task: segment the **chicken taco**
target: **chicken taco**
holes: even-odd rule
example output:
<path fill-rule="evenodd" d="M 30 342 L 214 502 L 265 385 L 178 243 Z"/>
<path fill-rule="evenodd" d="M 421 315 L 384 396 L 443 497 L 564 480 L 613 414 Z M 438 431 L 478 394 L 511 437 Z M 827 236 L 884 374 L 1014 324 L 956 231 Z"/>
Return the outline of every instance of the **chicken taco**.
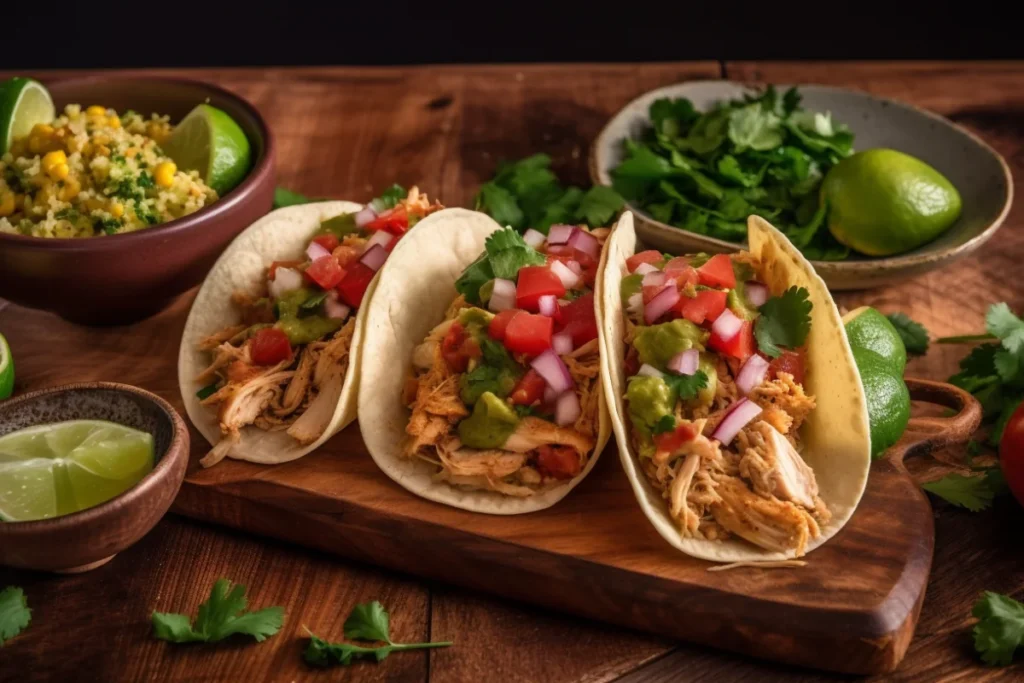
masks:
<path fill-rule="evenodd" d="M 551 226 L 548 236 L 530 229 L 523 236 L 480 213 L 451 208 L 433 215 L 411 231 L 382 272 L 382 283 L 368 313 L 359 406 L 364 438 L 371 454 L 382 470 L 404 487 L 426 498 L 466 509 L 497 514 L 516 514 L 549 507 L 569 492 L 590 471 L 611 433 L 599 377 L 601 369 L 598 336 L 600 314 L 595 291 L 607 230 L 565 225 Z"/>
<path fill-rule="evenodd" d="M 313 450 L 355 418 L 359 343 L 365 310 L 375 287 L 375 276 L 408 229 L 427 216 L 444 208 L 414 188 L 408 192 L 396 185 L 366 206 L 344 201 L 319 202 L 279 209 L 262 218 L 239 235 L 218 260 L 198 293 L 187 321 L 179 353 L 179 381 L 188 416 L 214 447 L 200 462 L 208 468 L 227 456 L 267 464 L 293 460 Z"/>
<path fill-rule="evenodd" d="M 601 288 L 606 324 L 601 340 L 606 392 L 611 396 L 612 418 L 623 464 L 644 513 L 667 541 L 687 554 L 712 561 L 733 562 L 784 560 L 802 556 L 834 535 L 850 518 L 864 491 L 870 464 L 869 422 L 863 390 L 838 310 L 814 269 L 779 231 L 757 216 L 749 218 L 749 250 L 732 254 L 671 256 L 655 251 L 637 252 L 631 216 L 626 214 L 610 238 Z"/>

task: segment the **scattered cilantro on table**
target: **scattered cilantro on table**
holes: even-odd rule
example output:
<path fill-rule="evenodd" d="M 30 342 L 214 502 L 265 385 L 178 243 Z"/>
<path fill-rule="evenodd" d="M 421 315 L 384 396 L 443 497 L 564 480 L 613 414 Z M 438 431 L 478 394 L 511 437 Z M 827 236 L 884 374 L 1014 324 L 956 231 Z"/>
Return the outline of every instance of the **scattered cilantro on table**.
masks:
<path fill-rule="evenodd" d="M 378 642 L 382 645 L 358 645 L 346 643 L 330 643 L 318 637 L 307 629 L 311 639 L 304 655 L 305 660 L 309 665 L 325 667 L 333 664 L 345 666 L 350 665 L 357 658 L 374 659 L 378 662 L 383 661 L 393 652 L 408 650 L 449 647 L 453 641 L 416 643 L 396 643 L 390 639 L 389 615 L 380 602 L 374 601 L 370 603 L 358 604 L 351 612 L 343 627 L 345 637 L 349 639 Z"/>
<path fill-rule="evenodd" d="M 9 586 L 0 591 L 0 646 L 17 635 L 29 625 L 31 618 L 31 610 L 28 606 L 23 590 L 19 587 Z"/>
<path fill-rule="evenodd" d="M 230 580 L 218 579 L 212 588 L 209 599 L 199 606 L 198 615 L 194 623 L 188 615 L 183 614 L 152 612 L 152 622 L 156 638 L 176 643 L 199 642 L 216 642 L 235 634 L 249 635 L 259 642 L 277 633 L 283 622 L 284 612 L 282 607 L 270 607 L 251 612 L 246 612 L 245 586 L 235 584 L 232 588 Z"/>
<path fill-rule="evenodd" d="M 803 345 L 810 330 L 810 314 L 812 305 L 808 298 L 810 293 L 804 288 L 790 287 L 781 296 L 769 298 L 759 309 L 760 314 L 755 324 L 754 331 L 759 350 L 774 358 L 780 357 L 784 348 L 795 348 Z"/>
<path fill-rule="evenodd" d="M 886 316 L 893 325 L 900 336 L 908 353 L 914 355 L 926 355 L 929 344 L 929 336 L 925 327 L 902 312 L 896 312 Z"/>
<path fill-rule="evenodd" d="M 965 508 L 973 512 L 984 510 L 990 507 L 994 498 L 1006 490 L 1006 483 L 999 467 L 985 469 L 983 474 L 970 476 L 953 473 L 934 481 L 922 484 L 922 488 L 954 505 Z"/>
<path fill-rule="evenodd" d="M 980 620 L 973 628 L 974 647 L 985 663 L 996 666 L 1005 666 L 1011 664 L 1016 650 L 1024 640 L 1024 605 L 1010 597 L 986 590 L 973 608 L 972 615 Z"/>
<path fill-rule="evenodd" d="M 515 279 L 519 269 L 525 266 L 546 264 L 546 257 L 528 245 L 513 228 L 506 228 L 490 234 L 485 243 L 485 253 L 463 271 L 455 284 L 457 291 L 465 296 L 470 304 L 480 304 L 480 288 L 494 278 Z"/>

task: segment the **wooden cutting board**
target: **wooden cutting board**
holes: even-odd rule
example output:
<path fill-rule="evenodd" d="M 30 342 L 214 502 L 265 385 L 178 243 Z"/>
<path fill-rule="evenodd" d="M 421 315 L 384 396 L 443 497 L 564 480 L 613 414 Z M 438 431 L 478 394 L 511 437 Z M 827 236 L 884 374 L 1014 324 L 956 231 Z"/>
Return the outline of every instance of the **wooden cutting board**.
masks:
<path fill-rule="evenodd" d="M 908 379 L 913 398 L 954 410 L 953 417 L 914 417 L 903 440 L 873 466 L 866 493 L 854 517 L 836 537 L 809 555 L 807 567 L 780 569 L 743 568 L 709 573 L 710 564 L 678 553 L 660 538 L 639 510 L 611 443 L 588 478 L 564 500 L 546 511 L 507 517 L 469 513 L 415 497 L 380 473 L 365 448 L 355 424 L 314 453 L 298 461 L 270 467 L 229 460 L 207 471 L 194 465 L 208 447 L 193 429 L 193 465 L 173 509 L 181 514 L 420 576 L 658 634 L 789 663 L 849 673 L 876 673 L 895 669 L 910 643 L 924 597 L 934 544 L 933 513 L 925 496 L 903 465 L 903 459 L 939 446 L 966 440 L 980 422 L 980 407 L 971 396 L 949 385 Z"/>

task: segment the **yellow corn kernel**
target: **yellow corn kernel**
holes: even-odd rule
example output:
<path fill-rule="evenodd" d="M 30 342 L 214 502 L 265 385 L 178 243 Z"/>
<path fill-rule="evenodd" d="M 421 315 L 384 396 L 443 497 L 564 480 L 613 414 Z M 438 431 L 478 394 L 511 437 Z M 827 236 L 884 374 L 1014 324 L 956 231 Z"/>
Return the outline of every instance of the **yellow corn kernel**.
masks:
<path fill-rule="evenodd" d="M 73 177 L 69 177 L 65 182 L 64 186 L 60 190 L 59 197 L 63 202 L 68 202 L 75 198 L 79 193 L 81 189 L 81 185 L 77 179 Z"/>
<path fill-rule="evenodd" d="M 94 147 L 94 152 L 96 156 L 110 156 L 110 149 L 105 144 L 101 144 Z"/>
<path fill-rule="evenodd" d="M 116 129 L 121 127 L 121 122 L 119 118 L 115 115 L 108 118 L 108 126 L 112 128 Z"/>
<path fill-rule="evenodd" d="M 62 180 L 66 178 L 69 171 L 66 154 L 60 150 L 57 150 L 46 153 L 41 162 L 41 166 L 43 171 L 52 178 L 56 180 Z"/>
<path fill-rule="evenodd" d="M 11 190 L 8 189 L 0 191 L 0 217 L 10 216 L 14 212 L 15 206 L 15 198 L 14 194 Z"/>
<path fill-rule="evenodd" d="M 86 109 L 86 115 L 97 117 L 106 115 L 106 108 L 98 105 L 92 105 Z"/>
<path fill-rule="evenodd" d="M 139 152 L 138 148 L 133 147 L 129 147 L 129 148 L 125 150 L 124 155 L 128 158 L 134 158 Z"/>
<path fill-rule="evenodd" d="M 49 174 L 54 180 L 63 181 L 67 179 L 70 172 L 69 164 L 60 164 L 52 168 Z"/>
<path fill-rule="evenodd" d="M 44 123 L 34 124 L 30 134 L 39 137 L 44 137 L 52 135 L 56 130 L 51 125 Z"/>
<path fill-rule="evenodd" d="M 110 207 L 110 211 L 111 215 L 115 218 L 121 218 L 124 213 L 124 208 L 122 204 L 114 202 Z"/>
<path fill-rule="evenodd" d="M 28 140 L 28 149 L 31 154 L 39 154 L 42 150 L 43 146 L 42 141 L 38 136 L 30 136 Z"/>
<path fill-rule="evenodd" d="M 173 162 L 162 162 L 156 166 L 154 173 L 155 180 L 158 185 L 167 188 L 171 187 L 173 183 L 174 175 L 178 169 Z"/>

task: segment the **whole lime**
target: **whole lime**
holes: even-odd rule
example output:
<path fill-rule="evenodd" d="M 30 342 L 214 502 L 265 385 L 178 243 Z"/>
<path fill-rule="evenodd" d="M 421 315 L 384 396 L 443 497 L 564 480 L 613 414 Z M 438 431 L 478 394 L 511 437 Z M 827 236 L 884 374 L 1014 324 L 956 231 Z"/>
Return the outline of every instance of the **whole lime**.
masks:
<path fill-rule="evenodd" d="M 934 239 L 950 227 L 961 214 L 961 199 L 957 190 L 948 179 L 932 167 L 915 157 L 890 149 L 872 149 L 857 153 L 841 161 L 828 172 L 821 188 L 821 200 L 828 202 L 828 228 L 838 241 L 861 253 L 872 256 L 886 256 L 906 252 Z"/>
<path fill-rule="evenodd" d="M 908 389 L 901 375 L 894 373 L 890 363 L 880 355 L 868 349 L 853 347 L 853 354 L 864 389 L 869 416 L 871 439 L 871 452 L 873 458 L 879 457 L 886 449 L 898 441 L 905 430 L 910 417 L 910 398 Z"/>
<path fill-rule="evenodd" d="M 874 308 L 863 306 L 846 314 L 843 319 L 846 331 L 851 347 L 871 350 L 883 358 L 890 366 L 895 374 L 902 377 L 907 361 L 906 349 L 901 337 L 889 319 Z"/>

